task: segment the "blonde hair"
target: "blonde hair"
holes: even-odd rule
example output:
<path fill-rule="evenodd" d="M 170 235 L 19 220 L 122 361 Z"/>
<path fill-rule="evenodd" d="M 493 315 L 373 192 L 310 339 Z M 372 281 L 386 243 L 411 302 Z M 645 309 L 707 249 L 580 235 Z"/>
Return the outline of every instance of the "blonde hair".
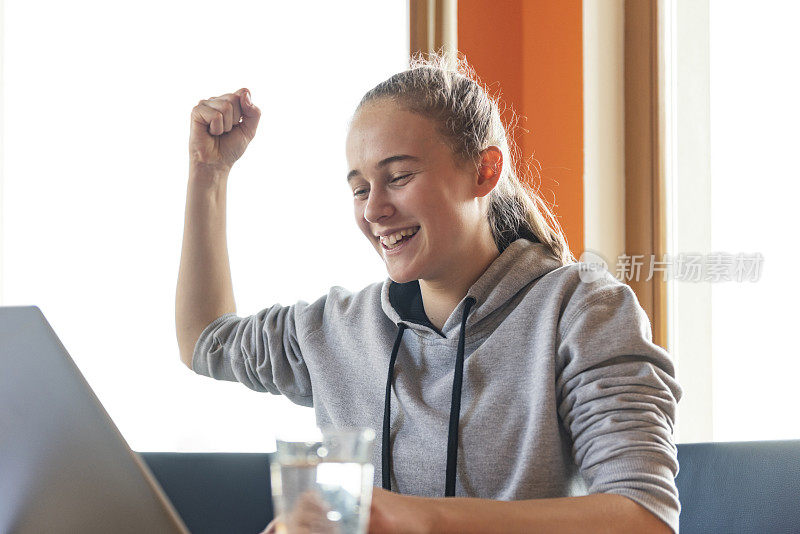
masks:
<path fill-rule="evenodd" d="M 499 98 L 490 97 L 465 57 L 460 52 L 453 67 L 442 51 L 430 53 L 427 59 L 419 52 L 413 56 L 408 70 L 395 74 L 366 93 L 356 108 L 356 113 L 367 103 L 380 99 L 388 99 L 395 102 L 402 108 L 436 120 L 441 136 L 453 150 L 454 160 L 458 166 L 472 163 L 477 173 L 481 151 L 492 145 L 500 147 L 504 163 L 500 180 L 489 195 L 488 220 L 495 243 L 501 253 L 511 243 L 520 238 L 544 244 L 563 265 L 575 262 L 562 229 L 551 210 L 535 189 L 520 179 L 517 165 L 520 157 L 518 147 L 509 139 L 498 108 Z M 531 173 L 531 166 L 526 162 L 525 173 Z"/>

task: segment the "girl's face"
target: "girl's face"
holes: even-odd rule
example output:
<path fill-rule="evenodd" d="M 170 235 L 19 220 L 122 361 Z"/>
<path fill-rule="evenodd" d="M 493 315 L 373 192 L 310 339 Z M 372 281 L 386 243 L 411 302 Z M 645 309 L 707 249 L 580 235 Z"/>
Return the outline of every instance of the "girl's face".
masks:
<path fill-rule="evenodd" d="M 391 279 L 399 283 L 420 279 L 432 281 L 445 280 L 457 273 L 461 265 L 468 261 L 484 225 L 488 225 L 482 194 L 477 193 L 477 171 L 456 167 L 451 150 L 440 137 L 432 120 L 415 113 L 403 110 L 392 102 L 384 100 L 366 104 L 354 117 L 347 137 L 348 183 L 352 191 L 356 223 L 384 261 Z M 396 243 L 391 239 L 378 236 L 401 232 L 416 232 Z"/>

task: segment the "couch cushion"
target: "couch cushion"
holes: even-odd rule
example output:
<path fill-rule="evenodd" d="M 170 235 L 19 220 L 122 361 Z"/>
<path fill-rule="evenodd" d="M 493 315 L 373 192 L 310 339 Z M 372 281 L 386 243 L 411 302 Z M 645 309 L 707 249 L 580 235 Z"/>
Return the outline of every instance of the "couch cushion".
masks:
<path fill-rule="evenodd" d="M 192 534 L 221 533 L 240 533 L 253 534 L 261 532 L 273 517 L 269 475 L 270 454 L 248 453 L 175 453 L 147 452 L 139 453 L 148 465 L 188 527 Z"/>
<path fill-rule="evenodd" d="M 759 534 L 800 533 L 800 440 L 771 441 L 678 444 L 679 471 L 676 481 L 682 507 L 680 518 L 680 530 L 682 534 L 748 533 Z"/>

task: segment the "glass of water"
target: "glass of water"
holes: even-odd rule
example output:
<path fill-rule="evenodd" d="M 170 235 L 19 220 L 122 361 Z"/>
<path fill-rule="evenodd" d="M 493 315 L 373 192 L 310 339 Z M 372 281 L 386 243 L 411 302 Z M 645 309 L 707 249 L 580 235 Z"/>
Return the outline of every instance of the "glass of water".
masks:
<path fill-rule="evenodd" d="M 295 438 L 279 437 L 276 441 L 277 451 L 271 465 L 271 484 L 274 509 L 277 517 L 276 529 L 277 533 L 365 534 L 367 530 L 371 500 L 374 468 L 371 462 L 375 432 L 368 428 L 352 429 L 323 429 L 316 439 L 299 440 Z"/>

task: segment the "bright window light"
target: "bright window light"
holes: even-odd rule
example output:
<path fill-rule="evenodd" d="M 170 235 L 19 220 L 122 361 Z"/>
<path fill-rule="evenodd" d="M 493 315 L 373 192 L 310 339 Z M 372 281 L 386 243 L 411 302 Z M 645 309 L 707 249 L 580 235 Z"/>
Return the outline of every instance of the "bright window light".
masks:
<path fill-rule="evenodd" d="M 263 114 L 256 137 L 233 170 L 228 185 L 228 244 L 238 316 L 247 316 L 276 303 L 313 302 L 335 284 L 356 291 L 387 276 L 380 258 L 356 227 L 346 176 L 345 142 L 347 122 L 363 94 L 385 78 L 408 67 L 408 2 L 327 2 L 187 1 L 122 3 L 85 0 L 71 2 L 4 0 L 3 114 L 4 145 L 0 272 L 1 305 L 38 305 L 132 448 L 141 451 L 272 451 L 276 430 L 315 425 L 313 410 L 293 405 L 283 397 L 253 392 L 241 384 L 217 381 L 191 373 L 180 361 L 175 330 L 175 298 L 186 198 L 190 112 L 199 100 L 248 87 Z"/>
<path fill-rule="evenodd" d="M 799 3 L 772 0 L 756 5 L 747 1 L 711 0 L 710 5 L 710 88 L 712 205 L 711 216 L 712 250 L 730 253 L 759 253 L 764 257 L 758 282 L 725 282 L 712 284 L 712 333 L 714 440 L 800 439 L 796 382 L 800 369 L 800 356 L 794 336 L 797 331 L 798 270 L 800 259 L 796 235 L 797 200 L 800 195 L 800 176 L 796 161 L 800 139 L 800 72 L 790 64 L 800 47 L 800 36 L 795 25 L 800 15 Z"/>

